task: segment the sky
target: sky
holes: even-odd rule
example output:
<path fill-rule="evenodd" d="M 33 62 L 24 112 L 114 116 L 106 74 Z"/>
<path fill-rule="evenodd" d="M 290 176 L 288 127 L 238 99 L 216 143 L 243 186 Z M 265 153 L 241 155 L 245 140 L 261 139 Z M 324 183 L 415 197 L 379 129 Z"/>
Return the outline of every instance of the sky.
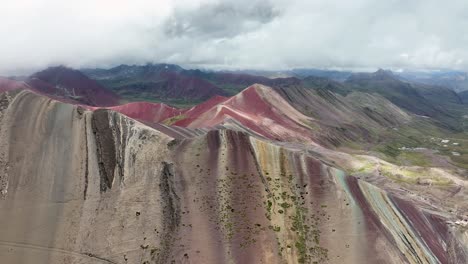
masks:
<path fill-rule="evenodd" d="M 16 0 L 2 2 L 0 10 L 0 74 L 20 74 L 55 65 L 65 65 L 76 68 L 91 67 L 110 67 L 122 64 L 173 63 L 190 68 L 231 69 L 262 69 L 266 70 L 300 68 L 367 69 L 379 68 L 400 69 L 451 69 L 468 70 L 468 1 L 464 0 L 275 0 L 88 0 L 73 1 L 53 0 Z"/>

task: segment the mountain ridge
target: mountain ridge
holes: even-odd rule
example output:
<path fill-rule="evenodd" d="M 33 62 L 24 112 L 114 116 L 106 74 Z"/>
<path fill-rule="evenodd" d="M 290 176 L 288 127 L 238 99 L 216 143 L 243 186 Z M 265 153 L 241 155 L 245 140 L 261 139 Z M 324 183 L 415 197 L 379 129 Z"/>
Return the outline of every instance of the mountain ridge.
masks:
<path fill-rule="evenodd" d="M 286 261 L 297 263 L 323 261 L 334 263 L 351 262 L 389 263 L 411 261 L 466 262 L 462 234 L 457 228 L 448 229 L 446 221 L 455 221 L 446 213 L 435 213 L 427 202 L 402 196 L 387 192 L 322 162 L 319 154 L 282 145 L 244 132 L 227 129 L 210 130 L 196 137 L 177 140 L 162 132 L 110 110 L 89 111 L 78 106 L 59 102 L 25 90 L 15 90 L 1 94 L 0 162 L 9 164 L 8 172 L 0 174 L 2 199 L 0 205 L 4 213 L 0 214 L 0 224 L 10 228 L 0 230 L 2 240 L 19 242 L 9 244 L 15 251 L 0 249 L 5 260 L 17 262 L 47 260 L 52 263 L 89 260 L 122 263 L 129 261 L 167 262 L 186 259 L 199 263 L 218 263 L 227 260 L 279 263 Z M 48 249 L 43 251 L 26 250 L 17 245 L 33 242 L 37 245 L 47 245 Z M 37 224 L 43 227 L 35 231 L 39 236 L 30 235 Z M 17 122 L 25 118 L 34 118 L 36 122 Z M 40 131 L 34 130 L 37 122 L 44 125 Z M 34 114 L 43 106 L 48 106 L 38 115 Z M 25 220 L 34 218 L 35 226 Z M 258 87 L 247 92 L 257 92 Z M 65 166 L 54 166 L 57 162 Z M 7 206 L 14 202 L 16 207 Z"/>
<path fill-rule="evenodd" d="M 119 99 L 117 95 L 101 86 L 96 82 L 87 77 L 79 71 L 63 66 L 59 66 L 55 67 L 50 67 L 42 71 L 40 71 L 30 76 L 25 82 L 34 89 L 42 93 L 65 98 L 89 105 L 95 106 L 99 105 L 104 106 L 118 105 Z"/>

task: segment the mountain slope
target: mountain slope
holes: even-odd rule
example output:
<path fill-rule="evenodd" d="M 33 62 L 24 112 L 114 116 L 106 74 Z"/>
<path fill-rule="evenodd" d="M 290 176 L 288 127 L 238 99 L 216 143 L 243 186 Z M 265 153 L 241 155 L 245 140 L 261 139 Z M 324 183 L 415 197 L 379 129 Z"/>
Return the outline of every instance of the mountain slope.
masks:
<path fill-rule="evenodd" d="M 195 75 L 184 74 L 185 70 L 176 65 L 164 64 L 150 64 L 143 66 L 134 66 L 122 65 L 108 70 L 98 69 L 87 69 L 83 70 L 89 77 L 98 81 L 109 89 L 114 91 L 123 97 L 129 100 L 150 100 L 161 101 L 178 104 L 197 102 L 208 99 L 213 96 L 218 95 L 226 95 L 225 91 L 211 83 Z"/>
<path fill-rule="evenodd" d="M 266 77 L 253 75 L 240 72 L 221 72 L 194 70 L 186 70 L 176 65 L 168 64 L 150 64 L 142 66 L 132 65 L 121 65 L 107 70 L 103 69 L 84 69 L 83 72 L 93 79 L 97 80 L 106 87 L 116 92 L 123 97 L 131 101 L 136 101 L 147 100 L 167 103 L 178 106 L 192 106 L 210 98 L 214 96 L 232 96 L 238 93 L 247 87 L 257 83 L 273 87 L 297 86 L 302 84 L 301 80 L 295 77 L 270 79 Z"/>
<path fill-rule="evenodd" d="M 466 72 L 452 71 L 419 71 L 404 71 L 397 74 L 403 79 L 426 84 L 430 85 L 434 85 L 443 86 L 451 89 L 456 92 L 460 92 L 468 90 L 468 75 Z"/>
<path fill-rule="evenodd" d="M 314 88 L 295 86 L 270 88 L 262 85 L 255 85 L 230 98 L 218 96 L 189 109 L 174 109 L 163 104 L 133 103 L 123 106 L 106 108 L 120 112 L 158 129 L 162 129 L 176 138 L 187 136 L 194 137 L 205 131 L 215 128 L 227 128 L 289 143 L 316 144 L 331 148 L 351 148 L 355 151 L 362 152 L 371 151 L 373 155 L 394 163 L 407 164 L 408 155 L 414 157 L 415 164 L 429 164 L 429 160 L 451 160 L 444 167 L 452 162 L 455 167 L 463 167 L 467 157 L 461 145 L 443 149 L 434 144 L 435 138 L 458 137 L 454 141 L 464 140 L 462 135 L 455 135 L 453 130 L 448 129 L 446 125 L 435 119 L 417 115 L 408 110 L 403 110 L 378 93 L 360 92 L 352 89 L 345 84 L 314 77 L 308 81 L 313 83 Z M 442 154 L 435 157 L 430 154 L 407 154 L 404 148 L 426 148 Z M 456 157 L 451 153 L 460 153 Z M 429 100 L 424 99 L 427 104 Z"/>
<path fill-rule="evenodd" d="M 119 99 L 117 95 L 103 87 L 93 80 L 90 79 L 79 71 L 60 66 L 61 67 L 52 67 L 34 74 L 29 77 L 26 81 L 33 89 L 41 93 L 78 102 L 84 104 L 94 106 L 110 106 L 119 104 Z"/>
<path fill-rule="evenodd" d="M 289 105 L 277 94 L 272 89 L 262 85 L 253 85 L 240 93 L 207 109 L 202 113 L 196 111 L 196 107 L 192 110 L 184 114 L 184 117 L 174 123 L 174 125 L 192 128 L 213 127 L 224 123 L 232 119 L 240 123 L 245 127 L 261 135 L 271 139 L 294 140 L 314 140 L 308 129 L 306 123 L 310 118 L 303 115 Z"/>
<path fill-rule="evenodd" d="M 4 78 L 0 77 L 0 93 L 2 93 L 6 91 L 9 91 L 17 89 L 22 89 L 26 88 L 26 86 L 24 82 L 14 81 L 16 80 L 11 80 L 7 78 Z"/>
<path fill-rule="evenodd" d="M 168 263 L 172 262 L 213 263 L 311 263 L 315 262 L 342 263 L 465 263 L 467 258 L 462 229 L 448 227 L 446 222 L 451 220 L 447 215 L 424 209 L 427 205 L 422 201 L 407 201 L 348 175 L 306 152 L 278 145 L 270 141 L 232 130 L 213 130 L 194 138 L 176 140 L 165 134 L 112 111 L 104 110 L 88 111 L 76 106 L 60 103 L 27 91 L 1 93 L 0 138 L 1 185 L 0 216 L 0 252 L 3 261 L 14 263 L 87 263 Z"/>
<path fill-rule="evenodd" d="M 308 89 L 298 87 L 296 88 L 287 88 L 275 89 L 288 103 L 305 115 L 314 118 L 317 126 L 321 128 L 322 143 L 326 144 L 327 141 L 336 146 L 338 146 L 348 141 L 359 142 L 371 142 L 376 139 L 376 135 L 381 131 L 385 129 L 396 127 L 409 123 L 412 119 L 410 115 L 396 106 L 388 100 L 378 95 L 373 95 L 365 93 L 353 92 L 345 96 L 331 92 L 328 88 Z"/>
<path fill-rule="evenodd" d="M 92 70 L 85 70 L 86 74 L 118 93 L 129 101 L 137 101 L 148 100 L 156 102 L 161 102 L 181 107 L 189 107 L 197 104 L 214 96 L 234 96 L 245 88 L 256 83 L 279 89 L 292 89 L 297 88 L 327 90 L 345 96 L 354 91 L 379 94 L 405 110 L 418 115 L 430 117 L 436 120 L 446 128 L 459 131 L 464 130 L 461 120 L 468 112 L 461 99 L 456 93 L 448 88 L 440 86 L 401 81 L 400 77 L 389 71 L 381 70 L 374 73 L 361 73 L 318 71 L 303 71 L 302 74 L 309 72 L 311 76 L 298 74 L 302 79 L 294 77 L 275 79 L 247 74 L 242 72 L 221 72 L 194 70 L 186 70 L 176 65 L 164 64 L 150 64 L 143 66 L 131 66 L 123 65 L 107 70 L 98 69 Z M 340 76 L 340 82 L 320 76 L 331 77 L 327 74 Z M 346 81 L 342 78 L 346 76 Z"/>
<path fill-rule="evenodd" d="M 137 102 L 106 108 L 120 113 L 121 113 L 131 118 L 147 122 L 159 123 L 171 117 L 181 114 L 182 110 L 177 109 L 166 105 L 161 103 Z"/>
<path fill-rule="evenodd" d="M 209 81 L 226 91 L 231 95 L 235 95 L 247 87 L 256 84 L 260 84 L 273 87 L 281 87 L 299 85 L 303 82 L 299 79 L 294 77 L 278 78 L 269 78 L 262 76 L 255 75 L 239 72 L 206 72 L 198 70 L 184 70 L 183 73 L 189 75 L 197 76 L 204 79 Z"/>
<path fill-rule="evenodd" d="M 461 99 L 464 104 L 468 104 L 468 91 L 462 91 L 464 92 L 460 92 L 459 95 Z"/>
<path fill-rule="evenodd" d="M 232 98 L 215 97 L 206 102 L 188 109 L 183 109 L 175 115 L 162 121 L 166 124 L 190 128 L 209 128 L 220 126 L 243 129 L 248 129 L 253 133 L 275 140 L 307 143 L 314 142 L 329 146 L 338 146 L 350 140 L 356 141 L 371 140 L 372 133 L 376 134 L 380 130 L 401 125 L 410 121 L 410 116 L 387 100 L 379 96 L 359 93 L 354 92 L 345 97 L 333 93 L 325 89 L 318 89 L 314 90 L 297 87 L 279 88 L 274 89 L 260 84 L 254 84 Z M 141 120 L 152 123 L 151 117 Z"/>
<path fill-rule="evenodd" d="M 459 119 L 467 109 L 461 103 L 461 101 L 457 94 L 448 88 L 403 82 L 394 76 L 391 72 L 380 70 L 374 73 L 361 73 L 350 76 L 346 82 L 354 90 L 370 93 L 377 93 L 383 96 L 398 106 L 417 115 L 427 116 L 433 118 L 451 129 L 461 129 Z"/>

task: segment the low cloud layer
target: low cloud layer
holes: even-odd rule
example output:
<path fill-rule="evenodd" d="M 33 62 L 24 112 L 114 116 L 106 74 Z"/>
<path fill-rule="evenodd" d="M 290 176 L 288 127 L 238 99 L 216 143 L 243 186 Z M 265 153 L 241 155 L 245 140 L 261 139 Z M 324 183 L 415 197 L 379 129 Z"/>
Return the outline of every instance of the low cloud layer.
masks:
<path fill-rule="evenodd" d="M 120 64 L 141 64 L 151 62 L 164 62 L 181 64 L 190 67 L 280 69 L 299 67 L 340 68 L 354 69 L 371 68 L 448 68 L 468 70 L 468 36 L 465 32 L 468 25 L 468 2 L 460 0 L 443 1 L 433 0 L 404 1 L 400 0 L 377 1 L 371 0 L 142 0 L 92 0 L 72 1 L 46 0 L 19 0 L 2 3 L 0 29 L 0 75 L 18 74 L 57 64 L 65 64 L 74 67 L 108 67 Z"/>

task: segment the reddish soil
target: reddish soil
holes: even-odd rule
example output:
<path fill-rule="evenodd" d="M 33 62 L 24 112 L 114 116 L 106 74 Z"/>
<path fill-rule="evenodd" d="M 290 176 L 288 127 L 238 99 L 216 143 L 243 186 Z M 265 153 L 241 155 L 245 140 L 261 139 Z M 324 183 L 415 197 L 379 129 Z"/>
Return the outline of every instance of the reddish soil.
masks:
<path fill-rule="evenodd" d="M 109 106 L 118 105 L 119 101 L 119 97 L 111 91 L 103 87 L 95 81 L 90 79 L 79 71 L 63 67 L 52 67 L 31 76 L 26 82 L 35 90 L 44 94 L 72 99 L 80 103 L 95 106 Z"/>
<path fill-rule="evenodd" d="M 0 93 L 7 91 L 23 88 L 25 87 L 24 83 L 18 81 L 12 80 L 5 78 L 0 77 Z"/>
<path fill-rule="evenodd" d="M 175 72 L 166 72 L 162 73 L 160 77 L 165 80 L 165 90 L 167 91 L 166 96 L 170 98 L 198 98 L 207 99 L 213 96 L 220 95 L 224 95 L 227 93 L 225 91 L 211 83 L 195 76 L 184 76 L 179 73 Z"/>
<path fill-rule="evenodd" d="M 285 115 L 283 109 L 278 109 L 281 105 L 274 105 L 260 94 L 257 86 L 253 85 L 237 95 L 227 99 L 222 97 L 215 98 L 203 104 L 184 112 L 185 118 L 174 123 L 174 125 L 193 128 L 214 127 L 224 122 L 228 119 L 233 119 L 240 123 L 245 127 L 259 134 L 271 139 L 277 139 L 286 135 L 293 137 L 297 133 L 302 133 L 306 132 L 304 128 L 289 117 Z M 271 90 L 272 94 L 275 91 Z"/>
<path fill-rule="evenodd" d="M 181 114 L 183 110 L 177 109 L 161 103 L 137 102 L 111 107 L 108 109 L 119 112 L 127 116 L 135 119 L 142 120 L 148 122 L 152 122 L 156 123 L 161 122 L 173 116 Z"/>

